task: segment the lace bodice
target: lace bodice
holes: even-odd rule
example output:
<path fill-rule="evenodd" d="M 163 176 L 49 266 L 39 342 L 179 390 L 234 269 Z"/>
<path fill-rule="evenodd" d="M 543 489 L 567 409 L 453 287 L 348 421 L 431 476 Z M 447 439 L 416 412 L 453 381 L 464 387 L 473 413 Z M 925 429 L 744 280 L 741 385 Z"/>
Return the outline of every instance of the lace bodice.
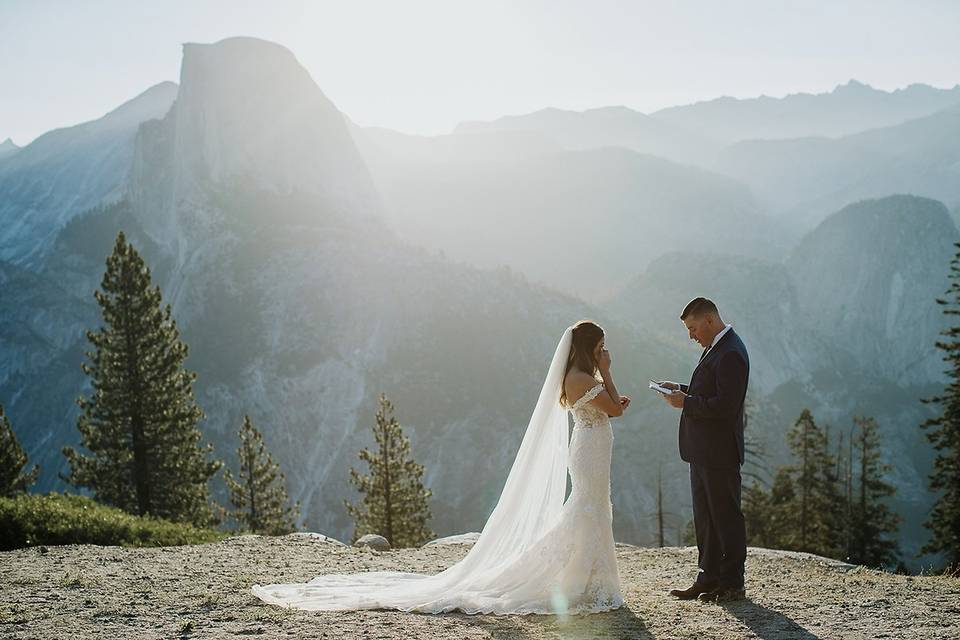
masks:
<path fill-rule="evenodd" d="M 574 429 L 587 428 L 602 426 L 609 424 L 609 417 L 605 412 L 589 403 L 605 390 L 604 384 L 600 383 L 590 389 L 579 398 L 570 408 L 574 422 Z"/>

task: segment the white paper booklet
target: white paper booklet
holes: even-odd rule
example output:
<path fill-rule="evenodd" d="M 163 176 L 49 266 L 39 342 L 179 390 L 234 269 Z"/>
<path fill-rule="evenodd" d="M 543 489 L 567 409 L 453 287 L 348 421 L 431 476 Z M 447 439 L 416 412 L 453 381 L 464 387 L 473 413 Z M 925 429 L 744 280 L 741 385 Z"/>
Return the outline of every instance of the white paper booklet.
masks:
<path fill-rule="evenodd" d="M 657 383 L 651 380 L 648 385 L 650 389 L 658 392 L 664 394 L 668 394 L 672 393 L 672 390 L 661 386 Z"/>

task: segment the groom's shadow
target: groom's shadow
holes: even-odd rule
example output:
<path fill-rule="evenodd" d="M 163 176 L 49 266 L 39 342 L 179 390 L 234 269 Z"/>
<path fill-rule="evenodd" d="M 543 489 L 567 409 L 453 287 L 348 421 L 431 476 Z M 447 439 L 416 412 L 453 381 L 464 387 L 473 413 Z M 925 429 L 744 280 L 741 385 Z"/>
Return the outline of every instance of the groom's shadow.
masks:
<path fill-rule="evenodd" d="M 654 636 L 648 630 L 643 622 L 628 606 L 625 605 L 613 611 L 574 616 L 540 615 L 512 616 L 464 616 L 465 621 L 474 626 L 480 627 L 496 640 L 523 640 L 530 637 L 554 637 L 566 640 L 591 640 L 602 637 L 619 638 L 628 638 L 632 640 L 653 640 Z"/>
<path fill-rule="evenodd" d="M 758 604 L 749 599 L 745 599 L 720 604 L 724 609 L 748 628 L 759 638 L 763 640 L 819 640 L 818 636 L 810 632 L 786 615 Z"/>

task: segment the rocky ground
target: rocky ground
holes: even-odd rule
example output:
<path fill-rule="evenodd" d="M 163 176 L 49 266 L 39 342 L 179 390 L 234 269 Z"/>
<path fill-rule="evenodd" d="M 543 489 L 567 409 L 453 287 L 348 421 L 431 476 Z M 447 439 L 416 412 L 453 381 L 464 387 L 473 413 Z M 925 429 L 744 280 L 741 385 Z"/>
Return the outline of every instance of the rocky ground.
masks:
<path fill-rule="evenodd" d="M 844 565 L 810 555 L 750 549 L 747 565 L 748 600 L 723 605 L 677 601 L 666 594 L 669 588 L 690 583 L 696 558 L 695 548 L 617 548 L 626 606 L 614 612 L 562 619 L 555 616 L 507 616 L 429 615 L 382 611 L 340 613 L 295 611 L 264 604 L 248 591 L 253 583 L 304 582 L 316 574 L 388 568 L 432 573 L 451 565 L 467 551 L 462 544 L 383 552 L 345 547 L 303 533 L 273 538 L 245 536 L 205 545 L 143 549 L 79 545 L 32 548 L 0 553 L 0 637 L 21 639 L 154 638 L 311 638 L 414 639 L 467 638 L 507 640 L 550 638 L 761 638 L 766 639 L 861 638 L 960 639 L 960 579 L 937 576 L 900 576 Z"/>

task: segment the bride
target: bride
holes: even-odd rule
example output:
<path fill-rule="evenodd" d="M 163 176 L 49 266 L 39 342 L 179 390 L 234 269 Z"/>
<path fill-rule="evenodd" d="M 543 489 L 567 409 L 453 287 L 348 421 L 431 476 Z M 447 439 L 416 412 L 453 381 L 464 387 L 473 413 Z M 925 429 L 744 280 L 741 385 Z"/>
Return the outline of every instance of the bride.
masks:
<path fill-rule="evenodd" d="M 605 349 L 603 329 L 590 321 L 582 321 L 564 331 L 549 368 L 542 390 L 500 497 L 474 546 L 462 560 L 436 575 L 386 571 L 318 576 L 306 583 L 255 585 L 250 590 L 265 602 L 290 608 L 317 610 L 395 609 L 431 613 L 457 610 L 470 614 L 578 614 L 611 610 L 623 605 L 612 530 L 612 506 L 610 500 L 610 468 L 613 436 L 609 416 L 620 416 L 631 401 L 619 395 L 610 372 L 611 354 Z M 573 414 L 573 436 L 569 436 L 567 412 Z M 568 470 L 573 490 L 565 501 Z"/>

